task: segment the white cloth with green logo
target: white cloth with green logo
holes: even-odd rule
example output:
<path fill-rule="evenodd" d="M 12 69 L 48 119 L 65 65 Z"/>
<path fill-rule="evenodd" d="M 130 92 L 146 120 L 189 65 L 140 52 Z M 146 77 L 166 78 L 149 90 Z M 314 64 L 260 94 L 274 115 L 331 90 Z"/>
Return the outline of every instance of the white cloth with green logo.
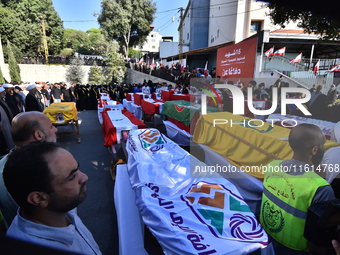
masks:
<path fill-rule="evenodd" d="M 141 214 L 143 221 L 157 239 L 162 247 L 165 254 L 198 254 L 202 255 L 209 254 L 245 254 L 266 246 L 268 242 L 268 237 L 234 185 L 222 178 L 205 178 L 206 174 L 204 170 L 206 165 L 195 158 L 169 139 L 161 134 L 155 129 L 141 129 L 130 131 L 130 136 L 127 142 L 128 162 L 128 170 L 131 184 L 136 193 L 136 204 Z"/>

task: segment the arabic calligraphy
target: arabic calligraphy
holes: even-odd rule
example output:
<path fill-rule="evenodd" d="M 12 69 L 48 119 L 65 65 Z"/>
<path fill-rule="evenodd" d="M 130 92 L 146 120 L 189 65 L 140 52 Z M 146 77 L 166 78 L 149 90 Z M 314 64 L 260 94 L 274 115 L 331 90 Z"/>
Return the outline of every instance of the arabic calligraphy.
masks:
<path fill-rule="evenodd" d="M 230 67 L 230 68 L 226 70 L 224 68 L 222 72 L 222 77 L 229 75 L 237 74 L 241 74 L 241 69 L 237 68 Z"/>
<path fill-rule="evenodd" d="M 237 49 L 233 49 L 235 50 L 231 53 L 229 52 L 225 54 L 226 59 L 227 58 L 230 58 L 230 56 L 233 56 L 241 54 L 241 48 Z"/>

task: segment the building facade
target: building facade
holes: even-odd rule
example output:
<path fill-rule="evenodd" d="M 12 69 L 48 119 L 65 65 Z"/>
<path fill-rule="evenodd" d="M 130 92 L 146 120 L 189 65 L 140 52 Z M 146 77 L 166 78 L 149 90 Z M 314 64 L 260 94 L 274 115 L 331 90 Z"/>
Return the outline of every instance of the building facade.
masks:
<path fill-rule="evenodd" d="M 146 38 L 145 42 L 141 45 L 139 45 L 133 48 L 145 54 L 148 53 L 155 53 L 159 52 L 160 44 L 162 41 L 162 35 L 160 35 L 158 31 L 154 31 L 152 30 Z"/>

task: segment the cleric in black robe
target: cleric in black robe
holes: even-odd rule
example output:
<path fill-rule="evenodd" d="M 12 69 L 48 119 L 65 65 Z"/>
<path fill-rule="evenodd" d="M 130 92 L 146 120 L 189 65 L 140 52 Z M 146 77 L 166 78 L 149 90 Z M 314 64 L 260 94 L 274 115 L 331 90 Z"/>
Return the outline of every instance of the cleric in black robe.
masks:
<path fill-rule="evenodd" d="M 41 112 L 43 111 L 43 107 L 41 103 L 38 99 L 35 94 L 38 93 L 37 89 L 35 84 L 31 84 L 33 85 L 29 85 L 26 89 L 30 92 L 26 95 L 25 102 L 25 110 L 26 112 L 31 111 L 37 111 Z"/>

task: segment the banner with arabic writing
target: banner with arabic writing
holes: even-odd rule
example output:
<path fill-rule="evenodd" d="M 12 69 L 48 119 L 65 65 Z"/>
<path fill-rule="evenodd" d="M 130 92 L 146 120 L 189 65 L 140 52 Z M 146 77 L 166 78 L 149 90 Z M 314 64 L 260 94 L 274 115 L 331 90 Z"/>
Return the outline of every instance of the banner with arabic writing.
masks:
<path fill-rule="evenodd" d="M 165 254 L 195 254 L 199 255 L 218 254 L 245 254 L 266 246 L 268 242 L 268 237 L 234 185 L 224 178 L 219 178 L 216 173 L 216 178 L 204 178 L 205 173 L 192 173 L 196 167 L 205 165 L 155 129 L 131 130 L 127 144 L 128 160 L 128 171 L 131 184 L 136 192 L 136 202 L 144 222 L 156 238 L 162 247 Z"/>
<path fill-rule="evenodd" d="M 257 38 L 252 38 L 254 39 L 249 39 L 236 44 L 223 47 L 217 50 L 216 75 L 224 78 L 234 78 L 233 80 L 241 79 L 242 82 L 246 78 L 252 79 L 254 76 L 254 70 L 256 57 L 257 47 Z"/>

